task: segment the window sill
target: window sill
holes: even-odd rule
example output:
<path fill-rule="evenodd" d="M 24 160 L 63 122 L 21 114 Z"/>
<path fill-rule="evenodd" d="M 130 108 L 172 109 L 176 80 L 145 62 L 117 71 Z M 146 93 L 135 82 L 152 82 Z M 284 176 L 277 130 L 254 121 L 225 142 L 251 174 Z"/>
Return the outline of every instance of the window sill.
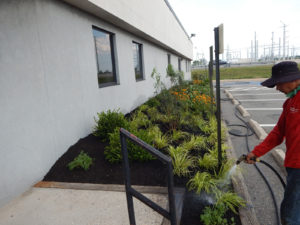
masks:
<path fill-rule="evenodd" d="M 141 78 L 140 79 L 136 79 L 136 83 L 137 82 L 145 81 L 147 79 Z"/>
<path fill-rule="evenodd" d="M 120 84 L 116 82 L 110 82 L 108 83 L 98 84 L 99 89 L 100 88 L 103 88 L 112 86 L 116 86 Z"/>

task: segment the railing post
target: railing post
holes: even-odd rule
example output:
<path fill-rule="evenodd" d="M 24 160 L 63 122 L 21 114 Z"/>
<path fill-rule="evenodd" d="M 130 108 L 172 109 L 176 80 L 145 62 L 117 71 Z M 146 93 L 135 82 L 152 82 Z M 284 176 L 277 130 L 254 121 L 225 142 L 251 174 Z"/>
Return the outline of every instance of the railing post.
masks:
<path fill-rule="evenodd" d="M 176 225 L 177 218 L 176 217 L 175 199 L 174 194 L 174 186 L 173 175 L 173 171 L 172 162 L 168 162 L 167 164 L 168 176 L 168 190 L 169 208 L 171 218 L 170 219 L 171 225 Z"/>
<path fill-rule="evenodd" d="M 127 143 L 125 138 L 123 134 L 120 131 L 121 148 L 123 160 L 123 167 L 125 183 L 125 187 L 127 200 L 128 210 L 130 225 L 136 225 L 135 218 L 134 210 L 133 199 L 132 195 L 130 193 L 131 184 L 130 181 L 130 171 L 128 158 Z"/>
<path fill-rule="evenodd" d="M 180 218 L 181 214 L 177 214 L 182 208 L 180 201 L 176 201 L 176 197 L 181 195 L 176 192 L 176 196 L 174 192 L 173 169 L 172 162 L 171 158 L 165 155 L 156 149 L 149 145 L 126 130 L 120 127 L 121 150 L 122 148 L 123 166 L 124 176 L 127 201 L 130 225 L 136 225 L 135 221 L 133 201 L 133 197 L 138 199 L 157 212 L 169 220 L 171 225 L 176 225 L 180 222 Z M 128 158 L 127 143 L 126 141 L 127 139 L 140 146 L 160 160 L 167 168 L 168 176 L 167 178 L 168 186 L 169 211 L 168 211 L 146 197 L 142 194 L 131 187 L 129 162 Z M 177 202 L 180 207 L 176 207 Z"/>

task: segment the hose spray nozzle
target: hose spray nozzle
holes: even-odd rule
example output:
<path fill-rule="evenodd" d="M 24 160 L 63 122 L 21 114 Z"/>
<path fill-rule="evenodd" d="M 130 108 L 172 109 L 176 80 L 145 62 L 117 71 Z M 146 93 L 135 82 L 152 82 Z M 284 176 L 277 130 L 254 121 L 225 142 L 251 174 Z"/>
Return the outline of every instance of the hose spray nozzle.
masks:
<path fill-rule="evenodd" d="M 246 160 L 247 156 L 244 154 L 240 156 L 236 162 L 236 165 L 240 164 L 242 161 Z"/>
<path fill-rule="evenodd" d="M 244 154 L 240 156 L 236 162 L 236 165 L 240 164 L 241 162 L 246 160 L 247 159 L 247 155 Z M 250 159 L 256 162 L 259 162 L 260 160 L 256 157 L 253 157 Z"/>

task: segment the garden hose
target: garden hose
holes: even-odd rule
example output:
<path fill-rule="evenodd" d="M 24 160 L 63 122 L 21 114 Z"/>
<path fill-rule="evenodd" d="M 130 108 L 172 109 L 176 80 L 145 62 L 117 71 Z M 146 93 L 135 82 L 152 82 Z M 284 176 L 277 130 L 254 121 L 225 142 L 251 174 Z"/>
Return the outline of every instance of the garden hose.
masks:
<path fill-rule="evenodd" d="M 271 169 L 276 175 L 279 179 L 284 189 L 286 188 L 286 185 L 279 173 L 268 163 L 265 161 L 255 157 L 253 157 L 250 159 L 256 162 L 259 162 L 265 165 Z M 237 165 L 246 160 L 247 156 L 243 154 L 244 155 L 240 156 L 236 162 L 236 166 Z"/>
<path fill-rule="evenodd" d="M 250 153 L 250 149 L 249 145 L 248 136 L 250 136 L 254 134 L 254 133 L 246 121 L 245 121 L 238 115 L 238 111 L 237 106 L 241 104 L 238 100 L 239 104 L 235 106 L 235 116 L 244 123 L 244 125 L 240 124 L 230 124 L 226 126 L 240 126 L 246 128 L 247 131 L 246 134 L 238 134 L 229 131 L 229 134 L 240 137 L 245 137 L 246 143 L 246 147 L 248 152 Z M 275 209 L 276 214 L 277 222 L 278 225 L 281 225 L 280 212 L 279 214 L 278 206 L 273 189 L 272 188 L 267 179 L 263 173 L 255 163 L 254 166 L 263 179 L 267 186 L 270 191 L 273 201 Z"/>

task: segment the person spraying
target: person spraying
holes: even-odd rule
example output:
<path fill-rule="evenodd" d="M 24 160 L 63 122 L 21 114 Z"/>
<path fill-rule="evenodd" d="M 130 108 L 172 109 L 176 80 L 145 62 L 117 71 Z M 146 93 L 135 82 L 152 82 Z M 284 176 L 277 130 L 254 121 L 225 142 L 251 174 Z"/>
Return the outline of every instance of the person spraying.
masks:
<path fill-rule="evenodd" d="M 272 74 L 270 78 L 261 83 L 261 85 L 271 88 L 276 87 L 277 90 L 286 94 L 287 98 L 283 105 L 283 110 L 276 125 L 266 138 L 249 153 L 245 158 L 245 162 L 251 164 L 255 163 L 255 159 L 265 154 L 276 146 L 282 143 L 285 138 L 286 146 L 286 155 L 284 163 L 287 173 L 287 181 L 283 200 L 280 207 L 281 217 L 281 221 L 283 225 L 300 225 L 300 90 L 300 72 L 297 63 L 292 61 L 285 61 L 275 64 L 272 68 Z"/>

